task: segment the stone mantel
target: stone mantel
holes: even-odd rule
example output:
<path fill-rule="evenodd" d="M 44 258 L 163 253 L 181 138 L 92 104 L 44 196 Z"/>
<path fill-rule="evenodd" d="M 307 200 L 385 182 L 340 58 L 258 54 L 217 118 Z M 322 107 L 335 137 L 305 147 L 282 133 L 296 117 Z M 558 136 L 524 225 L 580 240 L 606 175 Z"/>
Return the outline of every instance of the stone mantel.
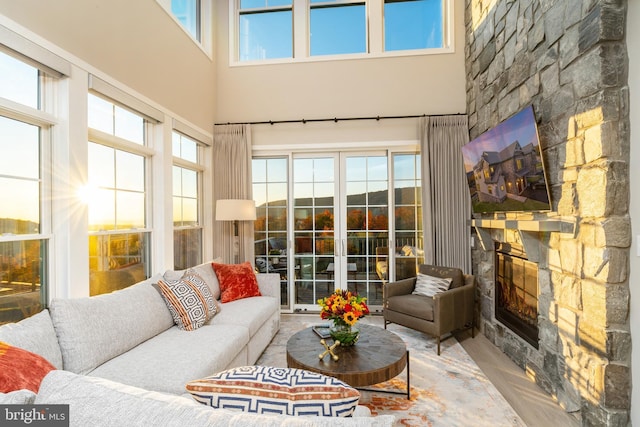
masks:
<path fill-rule="evenodd" d="M 540 248 L 539 250 L 540 233 L 556 232 L 573 234 L 575 230 L 575 219 L 549 218 L 540 220 L 500 219 L 471 219 L 468 224 L 476 229 L 480 244 L 485 251 L 494 251 L 494 241 L 489 230 L 491 229 L 516 230 L 520 234 L 520 238 L 528 258 L 531 262 L 539 262 Z"/>

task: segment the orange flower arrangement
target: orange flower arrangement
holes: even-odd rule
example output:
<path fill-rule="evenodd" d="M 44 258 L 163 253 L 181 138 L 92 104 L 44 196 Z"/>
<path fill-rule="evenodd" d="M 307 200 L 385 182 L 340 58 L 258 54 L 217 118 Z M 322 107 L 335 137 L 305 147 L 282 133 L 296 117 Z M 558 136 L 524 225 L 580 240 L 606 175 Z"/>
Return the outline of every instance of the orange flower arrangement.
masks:
<path fill-rule="evenodd" d="M 320 299 L 317 301 L 321 309 L 320 315 L 323 320 L 332 320 L 336 325 L 351 326 L 355 325 L 358 320 L 369 313 L 369 309 L 366 303 L 366 298 L 358 295 L 350 291 L 337 289 L 334 293 L 327 297 Z"/>

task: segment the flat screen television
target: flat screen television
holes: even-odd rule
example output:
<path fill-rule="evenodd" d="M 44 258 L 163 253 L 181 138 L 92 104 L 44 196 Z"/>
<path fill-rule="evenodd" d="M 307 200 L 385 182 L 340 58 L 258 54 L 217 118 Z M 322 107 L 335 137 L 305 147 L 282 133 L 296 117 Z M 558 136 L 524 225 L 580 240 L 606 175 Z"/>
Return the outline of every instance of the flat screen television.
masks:
<path fill-rule="evenodd" d="M 476 138 L 461 148 L 474 213 L 484 213 L 514 211 L 547 211 L 551 210 L 549 193 L 539 143 L 537 128 L 532 106 L 529 106 Z"/>

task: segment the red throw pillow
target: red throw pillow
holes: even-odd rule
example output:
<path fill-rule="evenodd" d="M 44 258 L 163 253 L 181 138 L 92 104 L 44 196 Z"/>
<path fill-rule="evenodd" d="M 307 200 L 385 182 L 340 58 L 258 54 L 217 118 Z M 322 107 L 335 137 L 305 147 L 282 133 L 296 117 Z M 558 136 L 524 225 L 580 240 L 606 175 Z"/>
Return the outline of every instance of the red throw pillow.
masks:
<path fill-rule="evenodd" d="M 23 389 L 27 389 L 37 393 L 39 389 L 41 381 L 48 372 L 56 369 L 52 364 L 42 357 L 36 354 L 20 348 L 12 346 L 4 342 L 0 342 L 0 392 L 5 393 Z"/>
<path fill-rule="evenodd" d="M 219 281 L 221 293 L 221 302 L 224 303 L 244 298 L 256 296 L 261 296 L 258 285 L 256 276 L 250 263 L 246 262 L 241 264 L 224 264 L 212 263 L 213 268 Z"/>

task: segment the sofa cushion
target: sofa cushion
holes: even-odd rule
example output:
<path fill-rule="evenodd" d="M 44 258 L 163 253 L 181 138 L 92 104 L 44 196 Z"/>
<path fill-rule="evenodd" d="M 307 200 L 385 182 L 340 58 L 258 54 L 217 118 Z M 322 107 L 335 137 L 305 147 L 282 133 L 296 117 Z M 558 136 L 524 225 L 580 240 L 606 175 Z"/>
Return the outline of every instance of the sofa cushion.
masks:
<path fill-rule="evenodd" d="M 220 312 L 212 323 L 220 325 L 227 324 L 247 327 L 249 331 L 249 336 L 253 337 L 258 330 L 264 325 L 273 314 L 279 312 L 279 300 L 272 297 L 259 296 L 259 297 L 246 298 L 222 304 L 222 308 Z M 251 315 L 246 315 L 246 313 L 251 313 Z"/>
<path fill-rule="evenodd" d="M 228 368 L 231 363 L 249 342 L 248 328 L 231 324 L 219 325 L 215 321 L 191 332 L 185 332 L 175 326 L 164 332 L 97 367 L 88 375 L 101 377 L 150 390 L 178 394 L 185 394 L 185 385 L 188 381 L 210 375 Z M 246 364 L 246 355 L 240 364 Z"/>
<path fill-rule="evenodd" d="M 77 373 L 85 374 L 105 362 L 129 350 L 152 337 L 174 326 L 173 319 L 161 295 L 152 285 L 162 278 L 161 274 L 152 278 L 113 293 L 84 298 L 54 299 L 50 307 L 51 316 L 59 341 L 65 369 Z"/>
<path fill-rule="evenodd" d="M 419 266 L 419 273 L 426 274 L 434 277 L 445 278 L 451 278 L 452 280 L 450 287 L 450 289 L 456 288 L 464 285 L 464 277 L 463 272 L 459 268 L 455 268 L 436 266 L 423 264 Z"/>
<path fill-rule="evenodd" d="M 12 346 L 4 342 L 0 342 L 0 392 L 5 393 L 23 389 L 30 390 L 37 393 L 41 382 L 45 375 L 50 371 L 56 368 L 44 358 L 36 354 L 20 348 Z"/>
<path fill-rule="evenodd" d="M 385 310 L 389 310 L 405 314 L 406 315 L 415 317 L 429 321 L 434 321 L 434 314 L 433 310 L 434 306 L 434 301 L 433 297 L 428 297 L 420 295 L 408 294 L 389 297 L 386 301 Z"/>
<path fill-rule="evenodd" d="M 230 426 L 293 427 L 341 427 L 345 426 L 374 427 L 392 427 L 395 417 L 388 415 L 358 418 L 300 417 L 277 415 L 260 415 L 228 410 L 214 410 L 189 399 L 146 390 L 99 378 L 81 376 L 65 371 L 52 371 L 44 379 L 36 399 L 35 404 L 69 404 L 72 417 L 72 426 L 135 427 L 161 426 L 166 427 L 226 427 Z"/>
<path fill-rule="evenodd" d="M 417 295 L 421 295 L 429 297 L 433 297 L 435 294 L 443 292 L 449 289 L 451 284 L 452 280 L 451 278 L 445 278 L 435 277 L 420 273 L 417 274 L 415 287 L 412 293 Z"/>
<path fill-rule="evenodd" d="M 298 369 L 257 366 L 246 366 L 232 369 L 202 379 L 189 382 L 185 387 L 197 401 L 215 408 L 230 409 L 238 409 L 248 412 L 264 414 L 309 415 L 339 417 L 351 416 L 359 401 L 360 393 L 340 380 L 317 373 Z"/>
<path fill-rule="evenodd" d="M 180 280 L 159 280 L 157 284 L 176 325 L 181 329 L 187 331 L 191 331 L 200 327 L 214 316 L 218 310 L 218 306 L 209 289 L 201 277 L 189 269 Z"/>
<path fill-rule="evenodd" d="M 11 323 L 0 326 L 0 340 L 8 343 L 12 345 L 35 353 L 47 359 L 56 369 L 63 369 L 63 360 L 60 348 L 50 315 L 49 310 L 45 309 L 40 312 L 17 323 Z"/>
<path fill-rule="evenodd" d="M 212 263 L 222 263 L 222 258 L 216 258 L 210 262 L 206 262 L 190 268 L 188 269 L 195 271 L 205 282 L 209 287 L 215 300 L 220 300 L 220 288 L 218 279 L 213 269 Z M 177 271 L 169 270 L 164 273 L 164 280 L 175 280 L 180 279 L 187 270 L 183 270 Z"/>
<path fill-rule="evenodd" d="M 226 264 L 212 263 L 215 272 L 220 284 L 221 294 L 221 302 L 224 303 L 234 301 L 240 299 L 261 295 L 258 285 L 256 276 L 250 263 L 246 262 L 241 264 Z"/>
<path fill-rule="evenodd" d="M 33 404 L 35 399 L 36 395 L 33 391 L 25 389 L 21 389 L 6 393 L 0 392 L 0 404 L 5 405 L 28 405 Z"/>

